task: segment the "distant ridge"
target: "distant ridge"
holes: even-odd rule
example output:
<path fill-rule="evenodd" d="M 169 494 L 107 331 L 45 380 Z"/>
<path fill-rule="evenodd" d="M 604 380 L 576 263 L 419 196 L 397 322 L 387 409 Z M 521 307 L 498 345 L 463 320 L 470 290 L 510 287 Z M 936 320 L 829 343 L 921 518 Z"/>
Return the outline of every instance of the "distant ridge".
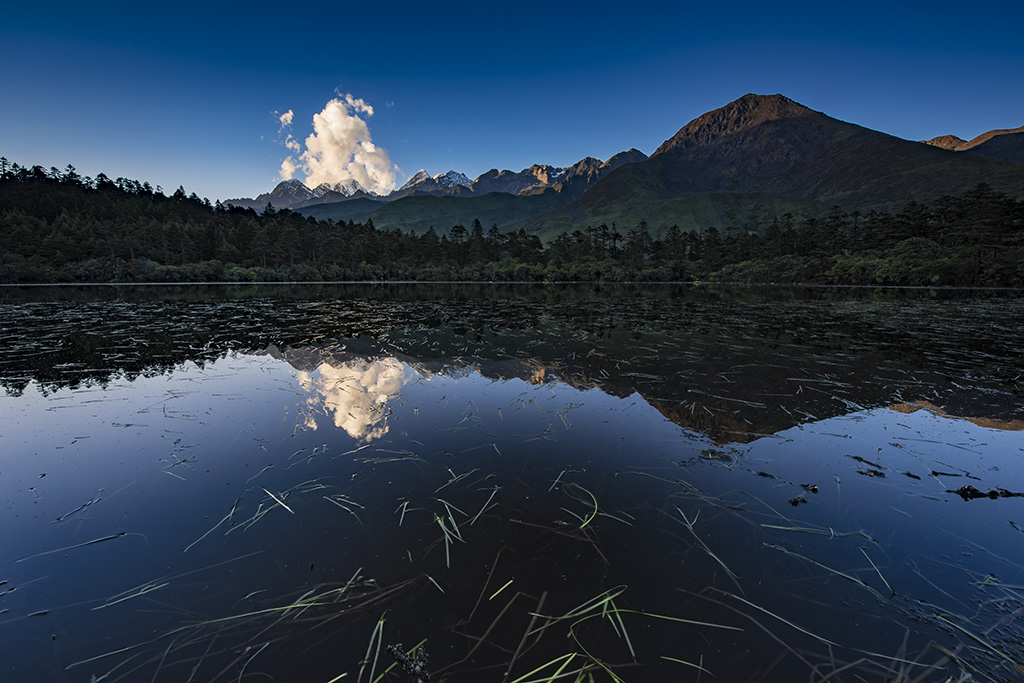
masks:
<path fill-rule="evenodd" d="M 952 151 L 957 151 L 969 143 L 960 137 L 953 135 L 943 135 L 922 142 L 929 145 Z"/>
<path fill-rule="evenodd" d="M 1024 126 L 1012 129 L 998 129 L 989 131 L 966 141 L 954 135 L 943 135 L 923 142 L 926 144 L 957 152 L 969 152 L 991 158 L 1020 163 L 1024 163 Z"/>

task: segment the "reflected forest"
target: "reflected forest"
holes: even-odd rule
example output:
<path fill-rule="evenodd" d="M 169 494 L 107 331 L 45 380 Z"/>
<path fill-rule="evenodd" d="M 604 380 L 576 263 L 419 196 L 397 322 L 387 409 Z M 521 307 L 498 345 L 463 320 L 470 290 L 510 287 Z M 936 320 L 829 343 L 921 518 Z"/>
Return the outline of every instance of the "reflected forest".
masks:
<path fill-rule="evenodd" d="M 126 178 L 83 177 L 70 165 L 65 169 L 20 166 L 3 158 L 0 176 L 0 283 L 85 282 L 466 281 L 558 282 L 563 281 L 710 281 L 748 283 L 1024 287 L 1024 200 L 991 190 L 984 182 L 960 196 L 946 196 L 926 204 L 912 202 L 893 212 L 847 212 L 837 206 L 810 217 L 776 216 L 770 223 L 753 225 L 736 216 L 725 229 L 683 230 L 673 225 L 591 226 L 562 233 L 547 244 L 521 228 L 509 231 L 474 220 L 470 225 L 434 226 L 423 234 L 376 228 L 372 222 L 319 220 L 268 205 L 262 212 L 210 202 L 180 188 L 167 197 L 159 187 Z"/>

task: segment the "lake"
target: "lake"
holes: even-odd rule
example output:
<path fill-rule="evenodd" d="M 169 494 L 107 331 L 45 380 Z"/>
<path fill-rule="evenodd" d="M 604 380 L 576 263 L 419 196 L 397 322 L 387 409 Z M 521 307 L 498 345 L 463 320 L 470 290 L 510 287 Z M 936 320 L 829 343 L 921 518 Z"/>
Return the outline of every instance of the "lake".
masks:
<path fill-rule="evenodd" d="M 1024 677 L 1024 298 L 1013 292 L 765 288 L 444 285 L 0 288 L 0 503 L 0 679 L 7 681 L 495 681 L 1008 681 Z"/>

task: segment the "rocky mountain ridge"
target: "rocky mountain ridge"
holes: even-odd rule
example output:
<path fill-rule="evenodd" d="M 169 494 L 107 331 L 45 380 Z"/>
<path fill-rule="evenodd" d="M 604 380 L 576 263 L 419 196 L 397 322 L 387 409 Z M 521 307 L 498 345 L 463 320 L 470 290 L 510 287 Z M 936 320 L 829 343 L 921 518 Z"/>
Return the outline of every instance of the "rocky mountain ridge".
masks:
<path fill-rule="evenodd" d="M 629 164 L 604 178 L 569 205 L 525 222 L 526 229 L 550 240 L 571 226 L 621 225 L 636 226 L 642 219 L 656 232 L 674 225 L 690 230 L 768 224 L 774 217 L 790 214 L 796 219 L 820 215 L 834 205 L 847 211 L 894 210 L 911 201 L 929 201 L 943 195 L 959 195 L 983 181 L 999 191 L 1017 193 L 1024 184 L 1024 164 L 970 154 L 963 154 L 900 138 L 834 118 L 780 95 L 748 94 L 722 107 L 697 117 L 664 142 L 645 162 Z M 988 143 L 1013 140 L 1011 133 L 994 137 Z"/>
<path fill-rule="evenodd" d="M 311 189 L 302 181 L 295 179 L 281 181 L 272 191 L 258 195 L 254 198 L 239 198 L 225 200 L 226 204 L 258 210 L 264 209 L 268 204 L 277 209 L 285 208 L 298 209 L 322 203 L 334 202 L 359 197 L 374 197 L 355 178 L 334 184 L 323 183 Z"/>
<path fill-rule="evenodd" d="M 995 159 L 1024 163 L 1024 126 L 1012 129 L 997 129 L 985 132 L 968 141 L 954 135 L 943 135 L 922 142 L 929 145 L 956 152 L 969 152 Z"/>
<path fill-rule="evenodd" d="M 261 194 L 254 198 L 229 199 L 225 203 L 246 208 L 263 209 L 268 203 L 277 209 L 287 208 L 295 210 L 312 206 L 362 197 L 391 201 L 414 195 L 431 195 L 465 197 L 478 196 L 496 192 L 518 195 L 531 195 L 553 189 L 564 201 L 572 201 L 603 177 L 625 164 L 644 160 L 648 156 L 635 148 L 617 154 L 604 161 L 589 156 L 568 167 L 556 167 L 544 164 L 536 164 L 519 172 L 491 169 L 474 180 L 454 170 L 432 176 L 423 168 L 409 178 L 400 188 L 382 197 L 368 192 L 354 179 L 333 185 L 323 184 L 311 190 L 301 181 L 294 179 L 282 181 L 270 192 Z"/>

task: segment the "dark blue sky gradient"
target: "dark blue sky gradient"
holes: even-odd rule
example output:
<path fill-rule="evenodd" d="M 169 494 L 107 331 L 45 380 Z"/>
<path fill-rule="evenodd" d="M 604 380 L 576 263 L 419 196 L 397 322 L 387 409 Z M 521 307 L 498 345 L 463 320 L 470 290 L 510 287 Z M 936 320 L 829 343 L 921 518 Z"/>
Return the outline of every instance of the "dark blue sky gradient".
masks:
<path fill-rule="evenodd" d="M 373 138 L 400 168 L 399 183 L 422 166 L 434 173 L 454 168 L 474 177 L 492 167 L 518 170 L 533 163 L 571 164 L 586 154 L 603 158 L 633 146 L 649 153 L 691 119 L 747 93 L 781 93 L 832 116 L 913 140 L 949 133 L 969 138 L 988 130 L 1024 125 L 1024 3 L 896 2 L 880 3 L 650 3 L 564 2 L 511 4 L 469 3 L 309 4 L 180 2 L 158 6 L 126 2 L 25 4 L 5 9 L 0 34 L 7 62 L 0 75 L 0 154 L 20 163 L 64 166 L 70 161 L 83 173 L 133 177 L 172 189 L 179 184 L 210 199 L 253 195 L 274 186 L 284 150 L 273 113 L 294 110 L 293 135 L 301 140 L 312 131 L 311 120 L 338 91 L 366 100 L 376 111 L 368 121 Z"/>

